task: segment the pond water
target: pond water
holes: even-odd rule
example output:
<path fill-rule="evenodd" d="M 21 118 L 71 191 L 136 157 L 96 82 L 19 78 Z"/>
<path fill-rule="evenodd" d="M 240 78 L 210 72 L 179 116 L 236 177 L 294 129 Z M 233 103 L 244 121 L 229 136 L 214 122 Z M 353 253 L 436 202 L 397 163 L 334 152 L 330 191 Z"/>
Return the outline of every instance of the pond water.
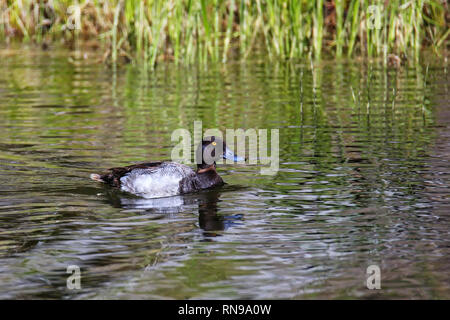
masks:
<path fill-rule="evenodd" d="M 0 55 L 0 298 L 101 299 L 105 298 L 186 299 L 223 298 L 227 299 L 450 298 L 449 244 L 450 138 L 449 84 L 447 62 L 435 61 L 393 69 L 357 61 L 325 62 L 312 67 L 309 61 L 275 63 L 259 55 L 247 62 L 193 67 L 160 64 L 154 71 L 131 65 L 114 69 L 99 62 L 91 52 L 56 50 L 42 51 L 31 49 L 2 49 Z M 261 165 L 222 165 L 218 170 L 228 185 L 221 188 L 190 195 L 148 200 L 133 197 L 90 180 L 88 175 L 111 167 L 152 160 L 170 159 L 172 147 L 171 134 L 177 127 L 192 130 L 195 120 L 201 120 L 204 128 L 279 129 L 280 149 L 279 171 L 273 176 L 260 174 Z M 377 264 L 381 271 L 381 290 L 368 290 L 366 268 Z M 66 285 L 70 264 L 81 268 L 81 290 L 69 290 Z"/>

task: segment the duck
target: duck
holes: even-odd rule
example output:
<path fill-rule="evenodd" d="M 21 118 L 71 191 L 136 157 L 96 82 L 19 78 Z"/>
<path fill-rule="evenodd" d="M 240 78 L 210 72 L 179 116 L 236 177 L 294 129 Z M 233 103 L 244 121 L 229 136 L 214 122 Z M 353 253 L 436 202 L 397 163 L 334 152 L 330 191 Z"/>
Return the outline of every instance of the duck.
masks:
<path fill-rule="evenodd" d="M 196 155 L 196 159 L 201 159 L 201 163 L 197 160 L 197 167 L 195 171 L 187 165 L 175 162 L 163 161 L 140 163 L 122 167 L 111 168 L 102 173 L 91 174 L 90 178 L 95 181 L 103 183 L 143 198 L 159 198 L 191 193 L 224 185 L 224 181 L 217 172 L 216 167 L 216 161 L 223 159 L 233 160 L 235 162 L 245 161 L 245 158 L 239 156 L 229 149 L 226 144 L 221 138 L 214 136 L 210 136 L 202 139 L 197 148 Z"/>

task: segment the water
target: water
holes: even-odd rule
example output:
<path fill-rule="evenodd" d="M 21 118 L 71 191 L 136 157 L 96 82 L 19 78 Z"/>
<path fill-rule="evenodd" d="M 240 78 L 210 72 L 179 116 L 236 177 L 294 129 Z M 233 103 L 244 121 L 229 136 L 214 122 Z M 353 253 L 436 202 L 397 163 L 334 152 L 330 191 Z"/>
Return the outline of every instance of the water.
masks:
<path fill-rule="evenodd" d="M 310 62 L 274 63 L 258 56 L 246 63 L 232 63 L 204 68 L 161 65 L 154 72 L 137 66 L 120 67 L 116 71 L 98 62 L 92 53 L 3 49 L 0 55 L 0 298 L 97 298 L 229 298 L 294 299 L 317 298 L 450 298 L 449 245 L 450 127 L 448 65 L 441 61 L 415 66 L 395 70 L 353 61 L 326 62 L 311 69 Z M 143 161 L 169 159 L 172 148 L 171 133 L 178 128 L 193 129 L 194 120 L 203 120 L 203 128 L 259 128 L 280 130 L 280 170 L 275 176 L 260 175 L 258 165 L 221 165 L 219 172 L 228 184 L 222 188 L 190 195 L 150 200 L 135 198 L 89 180 L 89 174 L 111 167 Z M 381 267 L 381 290 L 367 290 L 366 285 L 366 268 L 373 263 Z M 68 265 L 81 267 L 81 290 L 69 290 L 66 285 Z"/>

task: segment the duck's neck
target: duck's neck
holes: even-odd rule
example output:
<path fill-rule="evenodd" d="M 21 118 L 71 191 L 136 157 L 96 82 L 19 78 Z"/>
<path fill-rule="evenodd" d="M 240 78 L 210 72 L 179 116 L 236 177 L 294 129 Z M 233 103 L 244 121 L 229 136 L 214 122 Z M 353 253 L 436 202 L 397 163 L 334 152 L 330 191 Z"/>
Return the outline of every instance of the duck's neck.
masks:
<path fill-rule="evenodd" d="M 201 189 L 205 189 L 210 188 L 216 186 L 220 186 L 224 184 L 223 180 L 222 179 L 217 173 L 213 164 L 212 166 L 204 168 L 199 168 L 196 173 L 200 186 Z"/>
<path fill-rule="evenodd" d="M 209 165 L 205 165 L 201 164 L 203 165 L 198 166 L 196 174 L 201 174 L 213 171 L 216 172 L 216 169 L 215 164 Z"/>

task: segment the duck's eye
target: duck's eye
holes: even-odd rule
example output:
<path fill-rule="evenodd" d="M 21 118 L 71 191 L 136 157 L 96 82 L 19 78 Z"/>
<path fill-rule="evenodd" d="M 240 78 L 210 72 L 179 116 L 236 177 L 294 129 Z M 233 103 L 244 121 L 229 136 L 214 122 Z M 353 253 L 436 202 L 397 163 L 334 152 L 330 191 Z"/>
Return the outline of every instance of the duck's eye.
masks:
<path fill-rule="evenodd" d="M 212 142 L 212 145 L 215 146 L 218 144 L 216 142 Z"/>

